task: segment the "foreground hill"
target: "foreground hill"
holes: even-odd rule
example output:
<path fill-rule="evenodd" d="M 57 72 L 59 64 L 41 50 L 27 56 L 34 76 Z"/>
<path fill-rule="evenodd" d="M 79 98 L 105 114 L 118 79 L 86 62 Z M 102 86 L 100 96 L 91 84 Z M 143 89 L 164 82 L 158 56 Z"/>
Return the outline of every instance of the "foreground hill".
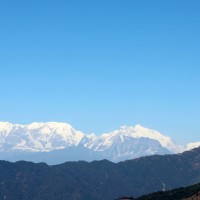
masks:
<path fill-rule="evenodd" d="M 128 197 L 124 197 L 117 199 L 120 200 L 200 200 L 200 184 L 196 184 L 191 186 L 179 188 L 164 192 L 158 192 L 151 194 L 143 196 L 138 198 Z"/>
<path fill-rule="evenodd" d="M 66 199 L 81 200 L 110 200 L 125 196 L 131 196 L 135 197 L 162 190 L 169 190 L 175 188 L 191 185 L 200 182 L 200 148 L 177 155 L 153 156 L 140 158 L 118 163 L 116 164 L 106 160 L 98 161 L 94 161 L 90 163 L 84 161 L 74 162 L 69 162 L 62 164 L 53 166 L 49 166 L 43 163 L 36 164 L 22 161 L 20 162 L 12 163 L 5 161 L 0 161 L 0 199 L 15 200 L 62 200 Z"/>

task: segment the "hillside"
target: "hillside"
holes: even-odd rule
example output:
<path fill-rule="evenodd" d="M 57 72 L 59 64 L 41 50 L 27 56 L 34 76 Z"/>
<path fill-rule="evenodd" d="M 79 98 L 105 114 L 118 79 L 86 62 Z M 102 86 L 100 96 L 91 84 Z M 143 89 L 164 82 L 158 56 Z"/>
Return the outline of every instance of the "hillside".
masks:
<path fill-rule="evenodd" d="M 106 200 L 115 199 L 124 196 L 131 196 L 136 197 L 165 189 L 166 190 L 191 185 L 200 182 L 200 148 L 177 155 L 153 156 L 140 158 L 118 163 L 116 164 L 106 160 L 98 161 L 94 161 L 90 163 L 84 161 L 74 162 L 67 162 L 59 165 L 49 166 L 43 163 L 36 164 L 29 162 L 19 161 L 21 162 L 12 163 L 5 161 L 0 161 L 0 181 L 1 185 L 0 190 L 0 199 L 17 200 L 35 200 L 48 199 L 61 200 L 65 199 L 82 200 Z"/>
<path fill-rule="evenodd" d="M 200 198 L 200 184 L 196 184 L 191 186 L 179 188 L 164 192 L 158 192 L 143 196 L 138 198 L 128 197 L 124 197 L 117 199 L 120 200 L 156 200 L 154 199 L 165 200 L 199 200 Z"/>

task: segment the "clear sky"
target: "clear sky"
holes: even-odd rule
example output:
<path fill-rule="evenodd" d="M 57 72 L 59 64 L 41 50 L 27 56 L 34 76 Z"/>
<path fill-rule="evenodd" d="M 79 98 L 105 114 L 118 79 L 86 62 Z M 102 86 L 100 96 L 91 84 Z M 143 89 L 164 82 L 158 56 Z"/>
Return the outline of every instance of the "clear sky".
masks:
<path fill-rule="evenodd" d="M 25 124 L 35 121 L 54 121 L 67 122 L 86 133 L 93 132 L 97 134 L 117 129 L 122 125 L 131 125 L 140 124 L 146 127 L 155 129 L 171 137 L 177 142 L 182 143 L 200 141 L 200 7 L 200 0 L 194 0 L 81 0 L 77 1 L 57 0 L 1 0 L 0 5 L 0 121 Z"/>

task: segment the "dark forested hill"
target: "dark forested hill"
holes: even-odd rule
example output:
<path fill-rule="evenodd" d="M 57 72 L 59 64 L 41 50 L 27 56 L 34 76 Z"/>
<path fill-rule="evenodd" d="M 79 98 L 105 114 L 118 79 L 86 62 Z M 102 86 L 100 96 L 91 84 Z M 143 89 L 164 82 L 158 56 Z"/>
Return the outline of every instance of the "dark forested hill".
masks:
<path fill-rule="evenodd" d="M 196 184 L 194 185 L 171 190 L 164 192 L 158 192 L 143 196 L 138 198 L 128 197 L 124 197 L 117 199 L 120 200 L 199 200 L 200 198 L 200 184 Z"/>
<path fill-rule="evenodd" d="M 177 155 L 153 156 L 140 158 L 115 164 L 106 160 L 98 161 L 94 161 L 90 163 L 82 161 L 76 162 L 68 162 L 60 165 L 50 166 L 43 163 L 36 164 L 22 161 L 14 163 L 4 161 L 0 161 L 0 199 L 13 200 L 62 200 L 66 199 L 79 200 L 110 200 L 125 196 L 131 196 L 135 197 L 162 190 L 166 190 L 194 184 L 200 182 L 200 148 Z"/>

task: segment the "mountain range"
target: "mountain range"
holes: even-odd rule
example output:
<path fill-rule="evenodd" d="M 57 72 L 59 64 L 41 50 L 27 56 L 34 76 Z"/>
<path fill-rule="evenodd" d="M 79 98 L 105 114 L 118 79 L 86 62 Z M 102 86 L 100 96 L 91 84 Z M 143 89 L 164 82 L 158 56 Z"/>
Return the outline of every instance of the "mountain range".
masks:
<path fill-rule="evenodd" d="M 67 161 L 74 161 L 83 160 L 88 161 L 105 159 L 116 162 L 132 159 L 144 156 L 155 155 L 159 155 L 179 153 L 200 146 L 200 142 L 191 143 L 186 146 L 178 145 L 172 141 L 172 139 L 156 131 L 142 127 L 141 125 L 131 126 L 123 126 L 118 130 L 97 136 L 94 134 L 87 135 L 80 131 L 75 130 L 70 124 L 54 122 L 40 123 L 35 122 L 31 124 L 27 125 L 12 124 L 7 122 L 0 122 L 0 159 L 11 161 L 24 160 L 38 162 L 45 162 L 49 164 L 58 164 Z"/>
<path fill-rule="evenodd" d="M 0 161 L 0 199 L 15 200 L 62 200 L 66 199 L 81 200 L 113 200 L 125 196 L 131 196 L 135 198 L 140 196 L 158 191 L 165 191 L 180 187 L 184 187 L 195 184 L 200 182 L 200 148 L 199 148 L 179 154 L 171 155 L 160 155 L 148 156 L 131 160 L 115 163 L 106 160 L 87 162 L 83 161 L 73 162 L 68 162 L 58 165 L 50 166 L 44 163 L 36 163 L 21 161 L 14 163 L 6 161 Z M 163 199 L 161 198 L 153 198 L 156 199 Z"/>

